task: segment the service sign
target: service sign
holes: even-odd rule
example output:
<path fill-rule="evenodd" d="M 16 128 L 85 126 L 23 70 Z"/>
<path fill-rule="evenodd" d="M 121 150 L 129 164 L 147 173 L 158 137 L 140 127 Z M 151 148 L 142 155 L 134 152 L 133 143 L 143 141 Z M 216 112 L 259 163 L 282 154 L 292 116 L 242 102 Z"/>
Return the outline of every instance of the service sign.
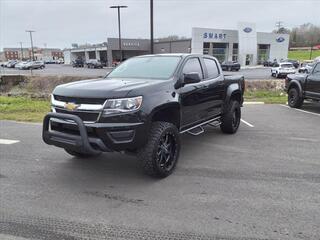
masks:
<path fill-rule="evenodd" d="M 227 34 L 220 33 L 206 32 L 203 34 L 203 38 L 206 39 L 218 39 L 222 40 L 226 39 L 226 36 Z"/>

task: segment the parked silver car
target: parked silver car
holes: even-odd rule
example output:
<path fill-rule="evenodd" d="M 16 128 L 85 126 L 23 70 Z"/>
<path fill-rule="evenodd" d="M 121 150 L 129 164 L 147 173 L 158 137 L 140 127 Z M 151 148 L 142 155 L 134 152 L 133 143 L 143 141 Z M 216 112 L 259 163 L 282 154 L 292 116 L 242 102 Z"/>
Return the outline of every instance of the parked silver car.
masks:
<path fill-rule="evenodd" d="M 21 65 L 20 69 L 26 70 L 27 69 L 41 69 L 45 68 L 45 65 L 43 61 L 31 61 L 26 63 L 22 65 Z"/>

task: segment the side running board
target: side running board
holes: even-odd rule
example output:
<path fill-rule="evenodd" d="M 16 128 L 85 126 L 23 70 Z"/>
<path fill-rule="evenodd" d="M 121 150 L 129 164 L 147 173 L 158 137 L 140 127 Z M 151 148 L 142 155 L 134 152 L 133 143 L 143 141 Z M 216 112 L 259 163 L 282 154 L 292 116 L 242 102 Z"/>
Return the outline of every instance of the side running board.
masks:
<path fill-rule="evenodd" d="M 187 133 L 194 136 L 197 136 L 203 133 L 204 133 L 204 128 L 201 126 L 198 127 L 188 131 Z"/>
<path fill-rule="evenodd" d="M 185 133 L 187 133 L 194 136 L 197 136 L 201 134 L 205 131 L 203 127 L 205 125 L 209 125 L 213 127 L 218 127 L 221 123 L 220 117 L 217 117 L 201 123 L 194 126 L 185 130 L 181 131 L 180 134 Z"/>

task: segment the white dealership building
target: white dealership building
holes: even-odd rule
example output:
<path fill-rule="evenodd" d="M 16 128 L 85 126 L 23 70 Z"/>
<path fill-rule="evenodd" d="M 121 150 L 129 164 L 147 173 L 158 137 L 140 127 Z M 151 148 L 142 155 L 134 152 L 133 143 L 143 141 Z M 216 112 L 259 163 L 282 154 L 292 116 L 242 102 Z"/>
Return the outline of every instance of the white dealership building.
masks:
<path fill-rule="evenodd" d="M 191 51 L 193 53 L 202 53 L 211 55 L 217 57 L 220 62 L 227 61 L 238 61 L 242 66 L 247 65 L 255 65 L 259 64 L 265 60 L 271 60 L 278 59 L 276 60 L 286 59 L 288 54 L 289 40 L 289 34 L 282 34 L 263 32 L 257 32 L 255 23 L 240 22 L 237 29 L 238 30 L 213 29 L 205 28 L 192 28 Z"/>

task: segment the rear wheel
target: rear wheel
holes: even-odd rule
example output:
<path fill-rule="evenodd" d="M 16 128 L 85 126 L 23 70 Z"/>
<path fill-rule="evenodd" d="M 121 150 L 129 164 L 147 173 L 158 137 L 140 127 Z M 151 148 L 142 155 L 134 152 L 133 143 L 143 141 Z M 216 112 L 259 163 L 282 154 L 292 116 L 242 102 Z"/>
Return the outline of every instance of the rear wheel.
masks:
<path fill-rule="evenodd" d="M 138 151 L 138 156 L 141 161 L 142 167 L 145 173 L 151 176 L 162 178 L 166 177 L 171 174 L 174 170 L 178 160 L 180 149 L 180 141 L 179 134 L 178 130 L 176 126 L 170 123 L 166 122 L 153 122 L 148 138 L 147 144 L 143 148 Z"/>
<path fill-rule="evenodd" d="M 99 155 L 101 154 L 91 154 L 78 152 L 70 149 L 65 149 L 66 152 L 71 155 L 79 158 L 89 158 L 94 157 Z"/>
<path fill-rule="evenodd" d="M 233 134 L 236 133 L 239 127 L 241 118 L 241 111 L 240 104 L 239 102 L 235 100 L 231 100 L 227 111 L 222 115 L 221 123 L 220 127 L 223 133 Z"/>
<path fill-rule="evenodd" d="M 288 95 L 288 105 L 293 108 L 300 108 L 303 104 L 304 99 L 301 96 L 300 98 L 299 90 L 295 87 L 293 87 L 289 90 Z"/>

